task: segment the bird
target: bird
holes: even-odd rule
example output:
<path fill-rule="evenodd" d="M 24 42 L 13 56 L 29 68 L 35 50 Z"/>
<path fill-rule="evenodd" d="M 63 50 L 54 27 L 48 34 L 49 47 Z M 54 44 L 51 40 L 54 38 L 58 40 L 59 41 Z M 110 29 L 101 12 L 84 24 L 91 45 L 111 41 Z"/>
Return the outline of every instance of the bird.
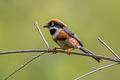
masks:
<path fill-rule="evenodd" d="M 84 48 L 82 43 L 79 37 L 73 32 L 72 32 L 70 28 L 60 20 L 58 19 L 50 19 L 47 23 L 47 24 L 42 27 L 47 28 L 48 28 L 52 37 L 52 38 L 60 47 L 61 48 L 56 47 L 52 49 L 55 53 L 56 49 L 60 49 L 67 50 L 67 54 L 70 55 L 70 52 L 75 49 L 79 49 L 86 53 L 87 54 L 94 54 L 92 52 L 85 48 Z M 96 57 L 92 57 L 98 62 L 100 62 L 101 59 Z"/>

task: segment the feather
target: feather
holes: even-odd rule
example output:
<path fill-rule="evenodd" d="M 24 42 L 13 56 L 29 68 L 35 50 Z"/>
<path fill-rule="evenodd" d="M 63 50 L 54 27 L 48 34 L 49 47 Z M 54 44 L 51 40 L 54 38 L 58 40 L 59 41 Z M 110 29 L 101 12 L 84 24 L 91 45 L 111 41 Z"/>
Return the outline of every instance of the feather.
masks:
<path fill-rule="evenodd" d="M 74 33 L 67 27 L 63 27 L 64 31 L 70 36 L 76 39 L 83 48 L 83 43 L 82 45 L 81 41 L 78 36 Z"/>

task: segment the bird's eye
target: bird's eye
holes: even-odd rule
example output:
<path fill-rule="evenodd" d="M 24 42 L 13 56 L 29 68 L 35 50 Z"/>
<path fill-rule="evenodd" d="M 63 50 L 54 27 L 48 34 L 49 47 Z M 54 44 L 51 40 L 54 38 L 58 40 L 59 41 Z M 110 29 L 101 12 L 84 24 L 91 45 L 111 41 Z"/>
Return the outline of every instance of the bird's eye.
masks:
<path fill-rule="evenodd" d="M 56 24 L 53 22 L 52 21 L 51 26 L 54 26 Z"/>

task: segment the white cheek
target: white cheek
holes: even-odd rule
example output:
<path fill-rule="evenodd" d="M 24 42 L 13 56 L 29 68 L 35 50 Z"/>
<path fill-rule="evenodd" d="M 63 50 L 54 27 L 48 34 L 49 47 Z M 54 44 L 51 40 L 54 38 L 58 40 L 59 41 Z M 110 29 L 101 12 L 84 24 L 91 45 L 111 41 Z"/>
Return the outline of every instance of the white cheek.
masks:
<path fill-rule="evenodd" d="M 62 29 L 57 29 L 55 34 L 53 36 L 54 39 L 57 37 Z"/>

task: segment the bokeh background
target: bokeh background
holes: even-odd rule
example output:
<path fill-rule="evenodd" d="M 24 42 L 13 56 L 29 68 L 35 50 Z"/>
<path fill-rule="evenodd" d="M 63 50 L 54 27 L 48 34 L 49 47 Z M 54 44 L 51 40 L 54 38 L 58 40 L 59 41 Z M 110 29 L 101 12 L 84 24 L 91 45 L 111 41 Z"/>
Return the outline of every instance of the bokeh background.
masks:
<path fill-rule="evenodd" d="M 116 52 L 119 56 L 120 46 L 120 37 L 119 39 L 120 31 L 120 1 L 118 0 L 0 0 L 0 52 L 5 51 L 15 50 L 36 49 L 45 49 L 46 47 L 44 43 L 34 25 L 34 21 L 38 21 L 42 31 L 52 49 L 53 48 L 58 45 L 57 44 L 53 42 L 49 33 L 47 29 L 43 29 L 42 26 L 46 24 L 49 19 L 55 18 L 60 19 L 70 27 L 80 38 L 85 47 L 96 53 L 96 54 L 106 56 L 113 57 L 111 53 L 97 40 L 98 37 L 102 37 L 102 39 Z M 101 64 L 96 62 L 96 61 L 91 58 L 82 56 L 73 55 L 69 56 L 65 54 L 46 54 L 31 63 L 23 69 L 10 78 L 9 80 L 71 80 L 92 70 L 91 68 L 94 67 L 98 67 L 112 63 L 108 61 L 102 60 Z M 28 54 L 24 53 L 20 53 L 22 54 L 17 54 L 1 55 L 0 58 L 0 80 L 2 80 L 7 76 L 13 71 L 17 69 L 19 66 L 23 64 L 27 61 L 33 56 L 40 53 L 30 53 Z M 112 79 L 119 80 L 120 78 L 120 67 L 119 65 L 103 70 L 91 75 L 84 78 L 83 80 L 114 80 Z M 74 50 L 77 51 L 81 51 L 79 50 Z"/>

